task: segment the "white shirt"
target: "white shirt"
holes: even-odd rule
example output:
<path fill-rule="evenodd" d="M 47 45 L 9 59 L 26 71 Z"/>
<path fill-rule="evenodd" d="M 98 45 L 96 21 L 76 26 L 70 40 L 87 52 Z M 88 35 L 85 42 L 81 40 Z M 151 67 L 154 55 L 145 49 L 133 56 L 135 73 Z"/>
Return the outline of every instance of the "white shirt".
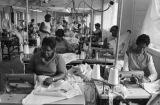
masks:
<path fill-rule="evenodd" d="M 43 30 L 47 31 L 47 32 L 51 33 L 51 23 L 49 22 L 44 22 L 45 25 Z"/>

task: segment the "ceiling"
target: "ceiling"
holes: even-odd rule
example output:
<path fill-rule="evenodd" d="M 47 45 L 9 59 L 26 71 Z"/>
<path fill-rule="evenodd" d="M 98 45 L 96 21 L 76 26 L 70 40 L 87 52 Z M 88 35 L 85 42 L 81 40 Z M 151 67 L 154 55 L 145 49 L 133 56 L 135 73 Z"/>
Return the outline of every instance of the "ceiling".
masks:
<path fill-rule="evenodd" d="M 46 10 L 53 11 L 59 11 L 63 9 L 70 9 L 72 8 L 73 10 L 73 7 L 80 11 L 86 11 L 90 10 L 91 4 L 93 8 L 94 6 L 94 9 L 100 9 L 102 6 L 101 7 L 102 3 L 101 1 L 103 0 L 28 0 L 29 8 L 36 9 Z M 0 6 L 10 6 L 25 7 L 26 5 L 26 0 L 0 0 Z M 108 1 L 110 0 L 106 0 L 104 1 Z"/>

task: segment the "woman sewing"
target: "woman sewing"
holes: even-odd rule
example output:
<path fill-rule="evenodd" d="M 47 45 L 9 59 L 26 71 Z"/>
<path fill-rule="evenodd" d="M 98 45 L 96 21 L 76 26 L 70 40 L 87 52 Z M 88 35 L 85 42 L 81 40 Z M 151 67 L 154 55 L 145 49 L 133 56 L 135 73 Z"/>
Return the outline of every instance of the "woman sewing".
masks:
<path fill-rule="evenodd" d="M 64 30 L 62 29 L 58 29 L 55 34 L 56 36 L 56 52 L 59 53 L 65 53 L 74 52 L 75 50 L 75 49 L 72 45 L 71 47 L 71 43 L 70 45 L 66 39 L 64 39 Z"/>
<path fill-rule="evenodd" d="M 34 54 L 30 61 L 29 68 L 29 72 L 34 73 L 38 75 L 41 75 L 50 76 L 44 80 L 43 84 L 47 86 L 51 84 L 53 82 L 58 80 L 63 79 L 66 77 L 66 67 L 64 59 L 59 55 L 55 53 L 55 50 L 56 42 L 55 38 L 51 37 L 45 37 L 42 42 L 42 46 L 40 51 Z"/>
<path fill-rule="evenodd" d="M 132 46 L 126 53 L 125 57 L 125 61 L 123 69 L 124 71 L 133 70 L 140 70 L 144 71 L 144 75 L 145 77 L 143 81 L 144 82 L 151 82 L 156 80 L 157 78 L 157 74 L 154 64 L 152 57 L 146 50 L 146 49 L 150 43 L 150 39 L 148 35 L 143 34 L 139 36 L 138 37 L 136 41 L 136 46 Z"/>

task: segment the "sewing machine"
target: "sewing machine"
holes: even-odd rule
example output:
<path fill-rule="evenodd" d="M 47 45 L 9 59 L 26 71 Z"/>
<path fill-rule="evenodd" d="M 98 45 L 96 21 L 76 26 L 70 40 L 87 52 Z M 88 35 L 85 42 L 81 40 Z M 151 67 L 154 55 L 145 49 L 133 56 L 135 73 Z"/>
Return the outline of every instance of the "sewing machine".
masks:
<path fill-rule="evenodd" d="M 16 93 L 27 93 L 31 92 L 31 91 L 33 88 L 35 83 L 36 77 L 36 75 L 34 74 L 4 74 L 2 75 L 1 73 L 0 78 L 1 82 L 0 83 L 0 90 L 1 92 Z"/>
<path fill-rule="evenodd" d="M 131 86 L 135 85 L 133 86 L 139 86 L 143 81 L 144 76 L 144 72 L 142 71 L 119 71 L 119 75 L 120 81 L 121 83 L 128 86 L 129 85 L 133 85 Z"/>

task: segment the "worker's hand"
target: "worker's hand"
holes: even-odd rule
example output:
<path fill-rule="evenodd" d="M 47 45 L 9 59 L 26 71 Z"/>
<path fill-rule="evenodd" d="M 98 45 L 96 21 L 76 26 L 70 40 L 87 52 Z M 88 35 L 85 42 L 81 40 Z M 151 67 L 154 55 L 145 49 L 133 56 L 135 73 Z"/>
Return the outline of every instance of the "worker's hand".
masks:
<path fill-rule="evenodd" d="M 143 83 L 147 83 L 152 81 L 148 78 L 146 77 L 145 77 L 143 79 Z"/>
<path fill-rule="evenodd" d="M 46 78 L 43 83 L 44 86 L 49 86 L 53 81 L 54 83 L 53 78 Z"/>
<path fill-rule="evenodd" d="M 73 74 L 77 75 L 75 76 L 80 76 L 81 77 L 83 75 L 81 70 L 80 67 L 72 67 L 72 70 Z"/>
<path fill-rule="evenodd" d="M 88 76 L 82 75 L 82 77 L 80 77 L 84 80 L 83 81 L 87 82 L 91 81 L 91 78 L 86 77 Z"/>

